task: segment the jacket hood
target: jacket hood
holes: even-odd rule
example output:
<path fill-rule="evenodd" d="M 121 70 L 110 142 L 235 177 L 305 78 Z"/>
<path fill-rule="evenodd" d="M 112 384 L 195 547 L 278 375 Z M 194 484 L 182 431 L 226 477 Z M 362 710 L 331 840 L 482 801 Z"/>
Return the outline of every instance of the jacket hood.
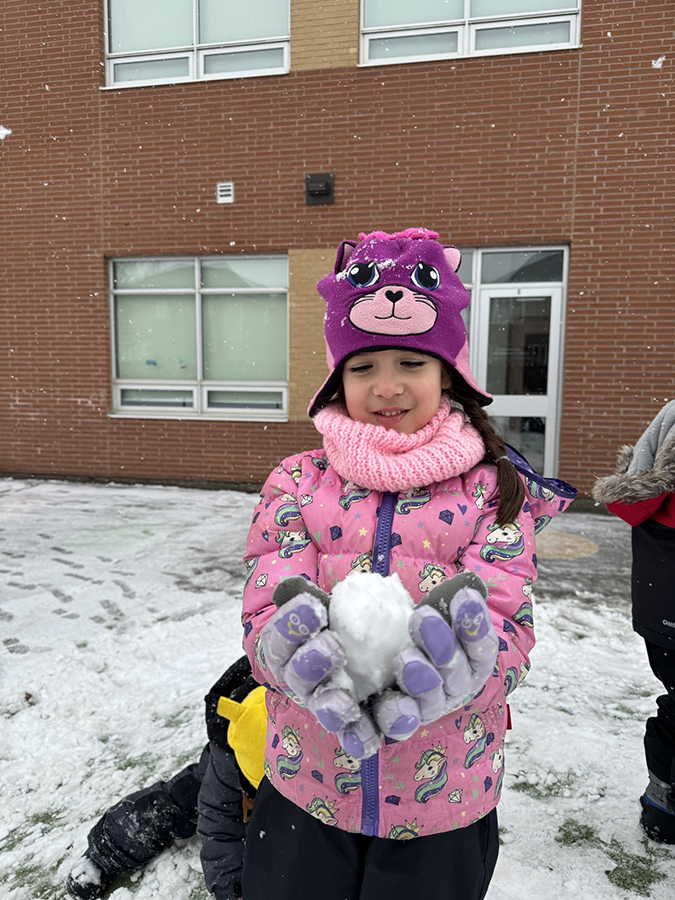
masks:
<path fill-rule="evenodd" d="M 606 504 L 621 501 L 629 504 L 649 499 L 665 493 L 675 492 L 675 433 L 665 440 L 655 456 L 654 467 L 650 470 L 637 473 L 629 473 L 629 468 L 633 459 L 635 448 L 630 445 L 624 445 L 619 450 L 616 470 L 614 474 L 598 479 L 593 487 L 592 496 L 595 500 Z"/>

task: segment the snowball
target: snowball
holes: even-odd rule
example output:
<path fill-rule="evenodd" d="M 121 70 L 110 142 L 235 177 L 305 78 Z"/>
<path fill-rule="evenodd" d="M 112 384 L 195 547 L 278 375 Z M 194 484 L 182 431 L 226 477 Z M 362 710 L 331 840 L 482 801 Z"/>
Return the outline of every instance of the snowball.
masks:
<path fill-rule="evenodd" d="M 338 636 L 347 657 L 346 671 L 353 681 L 356 697 L 360 701 L 394 684 L 393 661 L 396 655 L 411 644 L 408 628 L 409 618 L 415 604 L 396 574 L 385 577 L 376 573 L 354 572 L 335 586 L 331 595 L 329 614 L 330 627 Z"/>

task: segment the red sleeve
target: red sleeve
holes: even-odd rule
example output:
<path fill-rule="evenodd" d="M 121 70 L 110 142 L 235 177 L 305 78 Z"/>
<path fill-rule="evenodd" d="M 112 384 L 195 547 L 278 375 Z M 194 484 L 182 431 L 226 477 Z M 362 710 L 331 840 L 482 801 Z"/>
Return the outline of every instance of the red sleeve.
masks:
<path fill-rule="evenodd" d="M 658 496 L 628 504 L 620 500 L 613 502 L 607 504 L 607 508 L 610 512 L 626 521 L 630 525 L 635 527 L 653 516 L 667 499 L 668 493 L 666 492 Z"/>

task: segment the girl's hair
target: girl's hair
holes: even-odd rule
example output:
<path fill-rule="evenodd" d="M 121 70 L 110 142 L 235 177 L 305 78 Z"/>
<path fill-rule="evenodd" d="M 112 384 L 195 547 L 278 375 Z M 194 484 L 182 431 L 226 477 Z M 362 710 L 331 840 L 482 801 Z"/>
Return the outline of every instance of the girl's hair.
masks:
<path fill-rule="evenodd" d="M 526 498 L 524 486 L 515 468 L 508 458 L 506 446 L 503 439 L 495 430 L 487 414 L 464 381 L 458 378 L 456 373 L 447 367 L 447 373 L 451 379 L 450 398 L 461 405 L 470 422 L 482 437 L 486 447 L 487 453 L 496 465 L 500 495 L 496 521 L 502 526 L 515 521 Z"/>

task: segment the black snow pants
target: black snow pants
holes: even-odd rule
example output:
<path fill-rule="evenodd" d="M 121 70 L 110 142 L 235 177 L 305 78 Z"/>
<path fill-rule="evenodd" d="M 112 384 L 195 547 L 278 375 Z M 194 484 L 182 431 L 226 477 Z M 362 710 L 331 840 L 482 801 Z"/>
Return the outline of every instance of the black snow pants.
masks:
<path fill-rule="evenodd" d="M 490 883 L 498 855 L 498 827 L 496 810 L 472 825 L 452 831 L 404 841 L 355 834 L 324 824 L 283 796 L 264 778 L 259 788 L 251 821 L 248 826 L 244 859 L 243 895 L 246 900 L 297 900 L 301 898 L 319 897 L 323 900 L 466 900 L 482 900 Z"/>
<path fill-rule="evenodd" d="M 197 823 L 197 799 L 209 758 L 209 750 L 206 746 L 198 763 L 189 765 L 167 781 L 161 781 L 127 796 L 107 810 L 88 835 L 88 854 L 97 866 L 113 876 L 134 870 L 146 864 L 177 839 L 186 839 L 195 834 Z"/>
<path fill-rule="evenodd" d="M 670 784 L 675 793 L 675 649 L 666 649 L 656 644 L 646 641 L 646 647 L 651 668 L 657 678 L 664 686 L 667 692 L 657 698 L 657 715 L 647 720 L 644 743 L 648 770 L 663 782 Z"/>

